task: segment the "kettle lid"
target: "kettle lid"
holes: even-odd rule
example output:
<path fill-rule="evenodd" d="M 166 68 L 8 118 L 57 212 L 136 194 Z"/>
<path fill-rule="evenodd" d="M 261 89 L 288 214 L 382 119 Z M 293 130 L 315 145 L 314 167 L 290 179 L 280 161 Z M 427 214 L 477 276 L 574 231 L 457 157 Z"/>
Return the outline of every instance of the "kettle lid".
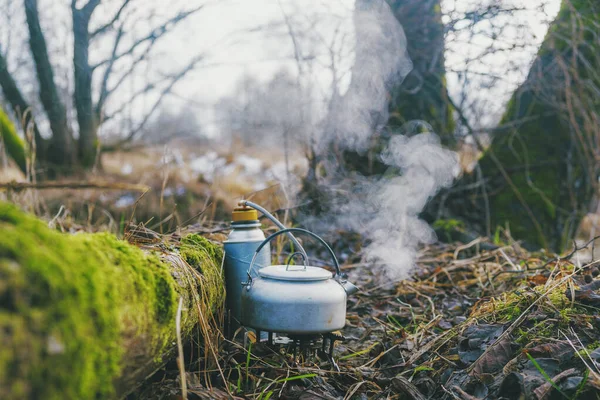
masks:
<path fill-rule="evenodd" d="M 334 276 L 332 273 L 322 268 L 310 266 L 278 265 L 273 265 L 271 266 L 265 267 L 258 270 L 259 276 L 270 279 L 290 281 L 318 281 L 330 279 Z"/>

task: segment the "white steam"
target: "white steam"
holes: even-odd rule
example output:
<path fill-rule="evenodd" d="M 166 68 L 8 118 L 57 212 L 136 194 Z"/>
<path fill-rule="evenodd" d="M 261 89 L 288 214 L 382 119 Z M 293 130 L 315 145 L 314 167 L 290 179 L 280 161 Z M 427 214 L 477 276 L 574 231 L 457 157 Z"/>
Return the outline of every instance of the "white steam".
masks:
<path fill-rule="evenodd" d="M 368 261 L 384 265 L 391 278 L 407 278 L 414 263 L 419 245 L 435 242 L 435 234 L 429 225 L 418 217 L 428 201 L 439 189 L 450 185 L 457 173 L 457 159 L 455 153 L 441 147 L 438 136 L 431 133 L 421 133 L 411 137 L 403 135 L 394 136 L 382 155 L 382 160 L 388 165 L 399 169 L 401 174 L 391 177 L 382 177 L 375 181 L 364 178 L 347 196 L 348 201 L 339 208 L 341 212 L 337 217 L 337 223 L 348 229 L 362 233 L 369 243 L 363 250 L 363 256 Z"/>
<path fill-rule="evenodd" d="M 332 95 L 332 105 L 322 137 L 325 142 L 333 141 L 341 147 L 354 150 L 365 150 L 373 133 L 382 129 L 388 119 L 388 95 L 391 89 L 400 84 L 413 67 L 407 51 L 406 38 L 402 28 L 384 0 L 356 0 L 354 12 L 354 62 L 352 66 L 350 83 L 345 93 L 341 96 Z"/>
<path fill-rule="evenodd" d="M 403 134 L 391 132 L 391 138 L 380 156 L 381 161 L 397 173 L 374 179 L 357 176 L 348 176 L 348 172 L 340 171 L 328 184 L 336 195 L 336 215 L 331 216 L 335 225 L 361 233 L 367 240 L 362 254 L 366 260 L 385 266 L 389 276 L 396 278 L 407 278 L 414 263 L 419 246 L 435 241 L 435 233 L 419 216 L 429 199 L 435 195 L 440 188 L 449 186 L 458 173 L 458 158 L 456 154 L 442 147 L 438 138 L 425 123 L 413 122 L 403 128 Z M 388 92 L 400 84 L 412 67 L 406 48 L 406 38 L 400 25 L 384 1 L 357 0 L 354 17 L 356 43 L 351 81 L 345 95 L 333 99 L 336 103 L 327 119 L 328 127 L 321 139 L 339 150 L 347 149 L 361 152 L 367 149 L 374 134 L 381 133 L 388 119 Z M 335 165 L 329 165 L 330 169 L 335 169 Z M 339 174 L 346 175 L 341 180 Z"/>
<path fill-rule="evenodd" d="M 418 217 L 425 204 L 440 188 L 450 185 L 458 170 L 457 156 L 452 152 L 444 149 L 426 122 L 413 121 L 402 128 L 402 132 L 389 132 L 387 127 L 389 95 L 397 89 L 412 68 L 405 36 L 401 26 L 384 0 L 342 0 L 338 2 L 320 2 L 326 9 L 309 7 L 286 9 L 281 2 L 286 27 L 293 45 L 296 74 L 288 71 L 276 74 L 267 85 L 251 79 L 242 82 L 240 93 L 219 103 L 219 111 L 226 124 L 224 131 L 243 132 L 248 143 L 255 143 L 263 137 L 264 146 L 275 143 L 292 156 L 299 153 L 299 144 L 304 144 L 320 166 L 309 178 L 318 185 L 329 207 L 329 214 L 306 218 L 301 222 L 308 228 L 324 233 L 341 227 L 355 231 L 365 236 L 364 256 L 367 260 L 385 266 L 392 277 L 403 278 L 408 276 L 419 247 L 436 239 L 433 230 Z M 390 168 L 383 177 L 363 177 L 352 171 L 344 170 L 339 158 L 345 150 L 363 154 L 373 146 L 373 142 L 388 138 L 378 159 Z M 287 184 L 290 194 L 295 190 L 288 177 Z"/>

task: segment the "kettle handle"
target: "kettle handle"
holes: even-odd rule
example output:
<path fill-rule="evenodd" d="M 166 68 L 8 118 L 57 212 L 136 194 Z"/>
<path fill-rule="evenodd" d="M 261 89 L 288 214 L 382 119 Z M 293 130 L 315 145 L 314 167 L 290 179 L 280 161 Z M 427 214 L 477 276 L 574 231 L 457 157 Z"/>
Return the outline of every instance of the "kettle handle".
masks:
<path fill-rule="evenodd" d="M 334 263 L 335 268 L 335 272 L 334 276 L 339 275 L 341 278 L 341 273 L 339 263 L 332 249 L 322 238 L 315 234 L 305 229 L 299 228 L 288 228 L 277 231 L 269 236 L 260 244 L 256 250 L 251 262 L 248 270 L 248 274 L 250 281 L 252 280 L 251 275 L 256 258 L 259 253 L 264 246 L 276 237 L 289 232 L 303 233 L 308 235 L 319 241 L 327 250 L 331 256 Z"/>

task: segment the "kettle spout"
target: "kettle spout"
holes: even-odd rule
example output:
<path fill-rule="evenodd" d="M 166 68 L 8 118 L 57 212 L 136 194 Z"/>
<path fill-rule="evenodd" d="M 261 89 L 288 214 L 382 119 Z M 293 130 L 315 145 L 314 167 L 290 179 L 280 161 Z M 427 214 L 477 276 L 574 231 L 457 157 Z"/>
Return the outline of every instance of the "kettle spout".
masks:
<path fill-rule="evenodd" d="M 351 295 L 355 293 L 359 290 L 357 286 L 348 281 L 341 281 L 340 283 L 347 295 Z"/>

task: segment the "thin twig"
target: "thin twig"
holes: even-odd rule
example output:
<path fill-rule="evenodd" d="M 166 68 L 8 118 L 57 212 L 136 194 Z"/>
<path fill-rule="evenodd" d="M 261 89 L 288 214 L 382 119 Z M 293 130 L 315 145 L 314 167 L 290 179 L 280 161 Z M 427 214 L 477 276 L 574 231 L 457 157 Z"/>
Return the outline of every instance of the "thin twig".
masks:
<path fill-rule="evenodd" d="M 180 297 L 178 307 L 176 319 L 176 329 L 178 352 L 178 357 L 177 362 L 180 374 L 182 394 L 183 399 L 187 400 L 187 388 L 185 372 L 184 356 L 182 340 L 181 335 L 181 315 L 183 304 L 183 297 Z"/>
<path fill-rule="evenodd" d="M 16 192 L 29 189 L 35 189 L 39 190 L 44 189 L 94 189 L 117 190 L 121 190 L 143 192 L 150 190 L 150 187 L 142 184 L 133 184 L 121 182 L 83 181 L 55 181 L 33 182 L 22 182 L 10 181 L 12 182 L 0 183 L 0 191 L 6 191 L 8 190 Z"/>

